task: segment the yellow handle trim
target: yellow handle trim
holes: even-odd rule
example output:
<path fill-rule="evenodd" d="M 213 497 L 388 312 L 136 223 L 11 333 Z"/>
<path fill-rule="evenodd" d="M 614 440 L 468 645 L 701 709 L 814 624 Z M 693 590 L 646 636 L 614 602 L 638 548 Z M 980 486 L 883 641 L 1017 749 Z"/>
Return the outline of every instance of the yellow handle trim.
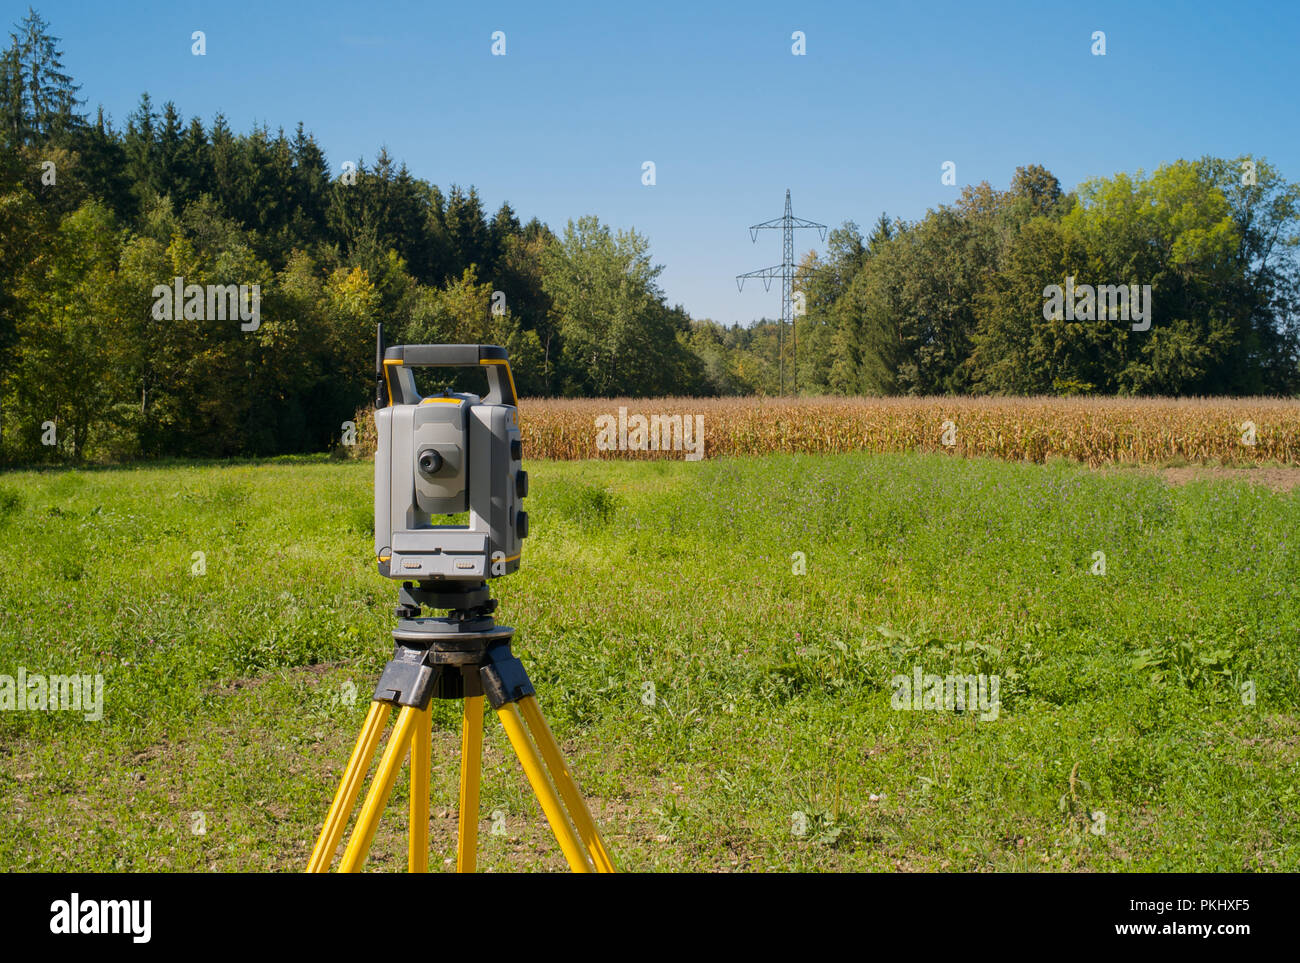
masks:
<path fill-rule="evenodd" d="M 505 365 L 507 376 L 517 407 L 518 401 L 518 392 L 508 360 L 504 359 L 480 359 L 480 365 Z M 388 392 L 389 406 L 393 405 L 391 385 L 386 368 L 391 365 L 398 366 L 403 366 L 405 362 L 401 359 L 383 359 L 384 368 L 385 384 Z M 442 402 L 447 403 L 460 403 L 459 399 L 423 399 L 420 403 Z"/>
<path fill-rule="evenodd" d="M 504 365 L 506 369 L 507 375 L 516 404 L 518 403 L 518 394 L 508 360 L 504 359 L 480 359 L 480 365 Z"/>
<path fill-rule="evenodd" d="M 384 359 L 384 366 L 383 370 L 385 385 L 387 390 L 389 407 L 393 407 L 393 400 L 391 386 L 391 380 L 388 373 L 388 365 L 395 365 L 401 366 L 404 363 L 398 359 Z"/>

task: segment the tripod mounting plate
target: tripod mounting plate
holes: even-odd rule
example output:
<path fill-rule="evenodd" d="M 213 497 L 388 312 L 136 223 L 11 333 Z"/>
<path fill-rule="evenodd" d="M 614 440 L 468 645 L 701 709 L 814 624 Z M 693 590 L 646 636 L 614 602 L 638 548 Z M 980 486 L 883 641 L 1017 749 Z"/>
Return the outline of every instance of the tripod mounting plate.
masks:
<path fill-rule="evenodd" d="M 428 662 L 442 664 L 467 664 L 480 661 L 489 646 L 512 639 L 515 630 L 508 626 L 499 626 L 489 617 L 466 620 L 443 618 L 417 618 L 400 620 L 392 635 L 398 645 L 428 649 Z"/>

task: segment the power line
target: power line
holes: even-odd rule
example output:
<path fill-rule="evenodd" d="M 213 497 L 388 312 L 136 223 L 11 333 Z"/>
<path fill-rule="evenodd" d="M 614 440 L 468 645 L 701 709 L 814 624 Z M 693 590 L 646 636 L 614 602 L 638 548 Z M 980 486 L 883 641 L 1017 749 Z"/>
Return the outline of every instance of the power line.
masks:
<path fill-rule="evenodd" d="M 821 241 L 825 241 L 828 226 L 792 216 L 790 189 L 786 189 L 784 215 L 749 227 L 752 242 L 756 242 L 759 230 L 780 228 L 783 233 L 783 262 L 779 265 L 750 272 L 736 276 L 738 290 L 743 291 L 744 280 L 752 278 L 762 279 L 765 291 L 769 290 L 773 279 L 780 278 L 782 282 L 782 302 L 778 341 L 780 394 L 784 395 L 784 367 L 783 336 L 785 325 L 790 324 L 793 336 L 793 352 L 792 373 L 793 391 L 797 395 L 797 329 L 794 325 L 792 305 L 792 284 L 794 277 L 794 254 L 793 233 L 796 228 L 817 228 Z"/>

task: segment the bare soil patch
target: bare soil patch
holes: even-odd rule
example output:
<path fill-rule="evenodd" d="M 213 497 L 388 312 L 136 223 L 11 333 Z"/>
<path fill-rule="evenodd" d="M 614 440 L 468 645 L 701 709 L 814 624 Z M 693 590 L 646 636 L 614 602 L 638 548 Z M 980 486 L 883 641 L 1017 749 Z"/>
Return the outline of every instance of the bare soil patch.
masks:
<path fill-rule="evenodd" d="M 1188 466 L 1156 469 L 1157 473 L 1170 485 L 1180 485 L 1199 480 L 1235 480 L 1259 484 L 1277 492 L 1288 492 L 1300 485 L 1300 466 L 1263 466 L 1247 468 L 1235 468 L 1206 465 L 1192 465 Z"/>

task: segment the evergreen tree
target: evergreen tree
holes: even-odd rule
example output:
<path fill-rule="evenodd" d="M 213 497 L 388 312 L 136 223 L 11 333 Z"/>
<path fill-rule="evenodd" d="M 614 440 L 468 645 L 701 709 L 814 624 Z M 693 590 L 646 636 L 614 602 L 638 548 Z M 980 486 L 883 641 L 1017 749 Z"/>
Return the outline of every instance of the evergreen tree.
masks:
<path fill-rule="evenodd" d="M 58 45 L 60 39 L 50 35 L 48 23 L 31 7 L 16 32 L 10 35 L 12 47 L 16 50 L 23 118 L 19 143 L 36 143 L 71 131 L 81 120 L 75 109 L 79 103 L 76 94 L 80 88 L 65 71 Z M 6 92 L 5 99 L 13 98 L 13 92 Z"/>

